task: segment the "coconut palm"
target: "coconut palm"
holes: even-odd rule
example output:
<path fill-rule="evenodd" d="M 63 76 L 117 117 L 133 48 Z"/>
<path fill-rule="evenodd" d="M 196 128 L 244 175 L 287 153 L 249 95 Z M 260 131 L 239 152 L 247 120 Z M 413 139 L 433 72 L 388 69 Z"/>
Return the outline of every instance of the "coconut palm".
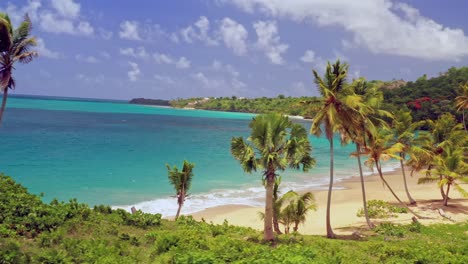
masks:
<path fill-rule="evenodd" d="M 300 224 L 305 222 L 308 211 L 309 212 L 312 210 L 316 210 L 316 206 L 314 197 L 311 192 L 307 192 L 301 195 L 293 191 L 290 191 L 283 195 L 280 203 L 282 206 L 287 205 L 281 209 L 280 216 L 281 223 L 285 226 L 285 233 L 288 234 L 290 229 L 290 226 L 294 224 L 293 231 L 297 232 Z"/>
<path fill-rule="evenodd" d="M 465 119 L 465 110 L 468 109 L 468 82 L 460 86 L 461 95 L 460 93 L 460 95 L 456 97 L 456 106 L 458 111 L 462 111 L 463 121 L 464 130 L 466 131 L 467 129 Z"/>
<path fill-rule="evenodd" d="M 277 176 L 277 179 L 276 177 L 273 191 L 273 225 L 274 231 L 278 234 L 282 234 L 282 233 L 279 227 L 279 220 L 278 222 L 279 214 L 281 209 L 281 205 L 279 202 L 279 195 L 280 191 L 279 190 L 279 186 L 281 183 L 281 176 Z"/>
<path fill-rule="evenodd" d="M 266 191 L 264 222 L 264 239 L 267 241 L 274 241 L 274 235 L 272 226 L 273 214 L 273 196 L 275 181 L 277 177 L 277 171 L 284 171 L 288 166 L 293 169 L 301 169 L 305 172 L 315 165 L 315 161 L 311 156 L 312 149 L 306 131 L 302 125 L 294 124 L 285 116 L 279 114 L 271 113 L 256 116 L 250 123 L 251 133 L 247 140 L 242 137 L 233 137 L 231 143 L 231 152 L 234 158 L 238 160 L 244 171 L 248 173 L 254 172 L 258 170 L 262 170 Z"/>
<path fill-rule="evenodd" d="M 193 173 L 193 169 L 196 165 L 185 160 L 184 161 L 183 166 L 180 172 L 176 165 L 172 168 L 168 163 L 166 165 L 168 172 L 168 178 L 170 182 L 173 186 L 176 192 L 177 201 L 178 207 L 177 212 L 175 218 L 177 220 L 180 214 L 181 209 L 184 203 L 189 191 L 194 174 Z"/>
<path fill-rule="evenodd" d="M 405 207 L 414 215 L 419 218 L 423 218 L 412 210 L 404 203 L 401 200 L 389 184 L 385 179 L 383 175 L 382 168 L 382 161 L 386 161 L 392 159 L 400 159 L 399 153 L 403 151 L 404 145 L 398 142 L 393 144 L 394 139 L 394 135 L 390 129 L 383 127 L 385 128 L 377 128 L 373 129 L 372 133 L 372 137 L 369 137 L 368 140 L 367 147 L 364 153 L 368 155 L 368 159 L 364 162 L 368 167 L 372 169 L 376 168 L 380 178 L 385 186 L 387 187 L 394 197 L 401 205 Z"/>
<path fill-rule="evenodd" d="M 427 175 L 419 179 L 418 183 L 438 182 L 439 187 L 444 188 L 442 187 L 447 186 L 443 200 L 443 205 L 448 206 L 449 193 L 451 186 L 454 186 L 463 196 L 468 197 L 468 193 L 459 185 L 457 181 L 461 181 L 468 182 L 468 166 L 464 160 L 465 158 L 463 149 L 464 148 L 452 145 L 447 145 L 443 147 L 443 151 L 441 155 L 436 156 L 434 160 L 435 168 L 435 175 Z"/>
<path fill-rule="evenodd" d="M 400 159 L 400 163 L 403 179 L 405 191 L 410 204 L 416 204 L 416 202 L 411 196 L 409 192 L 407 182 L 405 169 L 404 162 L 406 159 L 406 155 L 410 152 L 412 147 L 414 147 L 416 137 L 415 130 L 420 127 L 424 125 L 425 121 L 415 122 L 413 124 L 412 119 L 411 112 L 401 110 L 396 112 L 395 117 L 393 120 L 392 125 L 395 135 L 395 141 L 403 145 L 403 150 L 399 153 Z"/>
<path fill-rule="evenodd" d="M 15 63 L 18 62 L 25 64 L 31 62 L 34 58 L 38 56 L 38 52 L 30 50 L 37 45 L 35 38 L 30 36 L 31 30 L 31 22 L 27 14 L 22 22 L 17 29 L 13 29 L 11 21 L 8 15 L 4 13 L 0 13 L 0 89 L 3 93 L 3 97 L 0 112 L 0 125 L 5 110 L 9 89 L 15 89 L 15 81 L 12 75 Z"/>
<path fill-rule="evenodd" d="M 377 125 L 383 126 L 387 124 L 380 117 L 391 117 L 391 113 L 380 109 L 383 98 L 383 94 L 377 85 L 371 85 L 363 78 L 359 79 L 354 81 L 351 86 L 354 90 L 355 94 L 361 96 L 362 104 L 359 105 L 358 110 L 360 114 L 357 117 L 359 124 L 357 127 L 352 127 L 349 131 L 349 136 L 356 146 L 356 152 L 351 155 L 357 157 L 361 186 L 362 195 L 363 201 L 364 215 L 367 223 L 370 228 L 374 228 L 374 224 L 372 223 L 368 214 L 365 187 L 361 159 L 361 153 L 366 145 L 366 138 L 373 136 L 370 132 L 369 128 L 373 128 Z"/>
<path fill-rule="evenodd" d="M 319 136 L 324 132 L 327 139 L 330 145 L 330 177 L 327 200 L 326 220 L 327 238 L 335 238 L 330 221 L 330 212 L 334 173 L 334 133 L 338 131 L 347 133 L 353 127 L 357 127 L 359 123 L 356 117 L 358 113 L 355 105 L 360 103 L 360 97 L 355 95 L 352 90 L 346 86 L 346 80 L 348 64 L 341 64 L 339 60 L 332 65 L 328 62 L 323 79 L 314 69 L 313 73 L 318 89 L 322 96 L 322 104 L 320 108 L 316 113 L 312 122 L 310 133 Z"/>

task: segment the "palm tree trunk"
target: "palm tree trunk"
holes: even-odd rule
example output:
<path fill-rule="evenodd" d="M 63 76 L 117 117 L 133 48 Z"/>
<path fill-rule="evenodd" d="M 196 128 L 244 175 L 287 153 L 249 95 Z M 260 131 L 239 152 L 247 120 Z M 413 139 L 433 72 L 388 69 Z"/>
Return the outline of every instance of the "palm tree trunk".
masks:
<path fill-rule="evenodd" d="M 326 216 L 326 221 L 327 237 L 330 238 L 336 238 L 336 236 L 333 231 L 331 226 L 330 217 L 330 212 L 332 193 L 333 182 L 334 170 L 334 158 L 333 139 L 333 135 L 332 135 L 329 140 L 330 144 L 330 181 L 328 191 L 327 203 Z"/>
<path fill-rule="evenodd" d="M 274 209 L 273 214 L 273 223 L 274 231 L 278 234 L 282 234 L 281 229 L 280 231 L 278 220 L 278 216 L 279 212 L 276 212 L 279 210 L 275 207 L 277 206 L 273 206 Z M 273 203 L 275 203 L 274 201 Z"/>
<path fill-rule="evenodd" d="M 380 164 L 380 163 L 381 162 L 377 161 L 376 165 L 379 175 L 381 179 L 385 185 L 390 191 L 397 201 L 403 206 L 410 212 L 415 216 L 420 219 L 424 218 L 423 217 L 417 214 L 412 210 L 404 203 L 402 202 L 393 190 L 385 179 L 384 179 Z"/>
<path fill-rule="evenodd" d="M 450 190 L 450 185 L 452 184 L 448 183 L 447 188 L 447 189 L 444 200 L 443 199 L 443 204 L 444 206 L 448 206 L 448 198 L 449 200 L 448 196 L 449 197 L 448 195 Z"/>
<path fill-rule="evenodd" d="M 361 186 L 363 202 L 364 213 L 366 221 L 369 227 L 369 228 L 373 229 L 375 227 L 373 223 L 371 221 L 368 215 L 368 211 L 367 204 L 365 188 L 361 161 L 360 154 L 360 144 L 357 144 L 356 142 L 357 157 Z"/>
<path fill-rule="evenodd" d="M 275 183 L 274 177 L 274 173 L 267 173 L 266 180 L 267 180 L 266 189 L 265 207 L 264 228 L 264 240 L 267 241 L 274 241 L 273 225 L 272 221 L 273 217 L 273 195 L 274 181 Z"/>
<path fill-rule="evenodd" d="M 182 190 L 179 195 L 178 198 L 178 205 L 179 205 L 175 218 L 175 220 L 177 220 L 180 214 L 181 210 L 182 207 L 185 200 L 185 194 L 183 190 Z"/>
<path fill-rule="evenodd" d="M 416 202 L 411 196 L 408 189 L 406 175 L 403 160 L 405 157 L 406 156 L 402 153 L 400 153 L 400 158 L 401 156 L 400 162 L 403 178 L 405 191 L 410 204 L 412 205 L 417 203 Z"/>
<path fill-rule="evenodd" d="M 8 88 L 7 86 L 4 90 L 3 94 L 2 103 L 0 110 L 0 126 L 1 124 L 1 123 L 3 116 L 6 106 L 8 94 Z"/>
<path fill-rule="evenodd" d="M 296 233 L 298 231 L 299 221 L 295 221 L 295 227 L 294 225 L 293 229 Z"/>
<path fill-rule="evenodd" d="M 445 193 L 444 188 L 443 190 L 443 186 L 440 186 L 440 192 L 443 200 L 445 200 L 447 196 L 447 200 L 448 198 L 448 197 Z M 443 177 L 442 179 L 442 175 L 438 176 L 440 177 L 440 181 L 442 181 Z"/>
<path fill-rule="evenodd" d="M 465 121 L 465 109 L 463 109 L 462 114 L 463 120 L 464 130 L 467 131 L 467 127 Z"/>

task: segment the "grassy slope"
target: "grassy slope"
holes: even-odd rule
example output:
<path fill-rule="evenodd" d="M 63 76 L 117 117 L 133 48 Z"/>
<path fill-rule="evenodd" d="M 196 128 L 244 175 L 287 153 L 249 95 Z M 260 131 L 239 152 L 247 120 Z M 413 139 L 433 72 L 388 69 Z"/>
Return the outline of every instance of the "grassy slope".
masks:
<path fill-rule="evenodd" d="M 350 237 L 332 240 L 317 236 L 281 235 L 275 248 L 261 242 L 262 234 L 252 229 L 232 226 L 228 224 L 216 225 L 195 221 L 190 217 L 182 217 L 178 222 L 163 220 L 158 216 L 142 214 L 133 215 L 104 206 L 91 209 L 73 202 L 48 205 L 37 202 L 38 197 L 27 193 L 26 189 L 4 176 L 0 176 L 0 263 L 194 263 L 380 263 L 468 263 L 468 223 L 440 225 L 426 227 L 414 224 L 407 226 L 381 225 L 376 232 L 370 232 L 363 238 L 358 239 Z M 47 215 L 38 218 L 46 210 Z M 34 223 L 26 219 L 35 219 Z"/>

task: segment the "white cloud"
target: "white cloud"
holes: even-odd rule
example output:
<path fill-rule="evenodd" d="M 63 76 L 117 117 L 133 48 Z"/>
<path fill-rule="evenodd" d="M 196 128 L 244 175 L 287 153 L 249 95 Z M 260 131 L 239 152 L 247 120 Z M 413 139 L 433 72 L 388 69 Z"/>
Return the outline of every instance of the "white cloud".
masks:
<path fill-rule="evenodd" d="M 7 7 L 3 10 L 1 7 L 0 9 L 9 15 L 11 20 L 14 25 L 18 25 L 22 20 L 24 16 L 24 14 L 28 13 L 32 21 L 37 21 L 38 17 L 38 11 L 41 7 L 42 5 L 40 0 L 31 0 L 33 1 L 28 1 L 27 5 L 20 8 L 9 2 L 7 3 Z"/>
<path fill-rule="evenodd" d="M 175 59 L 171 56 L 167 54 L 158 53 L 154 53 L 153 56 L 153 57 L 158 64 L 165 64 L 174 65 L 179 69 L 186 69 L 191 67 L 191 61 L 189 60 L 185 57 L 180 57 L 179 59 Z"/>
<path fill-rule="evenodd" d="M 110 59 L 111 57 L 111 56 L 108 52 L 104 51 L 102 51 L 98 54 L 100 54 L 100 56 L 106 59 Z"/>
<path fill-rule="evenodd" d="M 228 64 L 224 64 L 221 62 L 217 60 L 214 60 L 211 66 L 214 71 L 222 72 L 226 72 L 227 73 L 233 77 L 237 78 L 240 74 L 232 65 Z"/>
<path fill-rule="evenodd" d="M 113 36 L 113 32 L 107 30 L 102 28 L 101 29 L 100 27 L 98 31 L 101 37 L 106 40 L 110 40 Z"/>
<path fill-rule="evenodd" d="M 464 57 L 468 56 L 468 38 L 460 28 L 450 28 L 420 14 L 419 10 L 405 3 L 395 3 L 389 0 L 363 0 L 351 2 L 347 0 L 236 0 L 227 1 L 223 2 L 230 2 L 247 12 L 252 13 L 256 11 L 278 18 L 288 18 L 297 22 L 312 22 L 321 27 L 330 26 L 340 26 L 352 35 L 352 39 L 345 42 L 347 47 L 353 46 L 364 47 L 377 54 L 384 54 L 397 55 L 430 60 L 459 60 Z"/>
<path fill-rule="evenodd" d="M 66 17 L 75 18 L 79 16 L 80 10 L 80 4 L 76 3 L 72 0 L 51 0 L 52 7 L 57 10 L 57 11 L 61 16 Z"/>
<path fill-rule="evenodd" d="M 94 33 L 94 29 L 90 24 L 89 22 L 84 21 L 80 21 L 77 27 L 77 30 L 79 34 L 88 35 L 92 35 Z"/>
<path fill-rule="evenodd" d="M 233 50 L 236 55 L 242 55 L 246 54 L 247 50 L 247 46 L 246 41 L 247 41 L 248 33 L 244 26 L 229 18 L 224 18 L 221 23 L 219 30 L 222 38 L 226 46 L 227 47 Z"/>
<path fill-rule="evenodd" d="M 259 49 L 265 52 L 265 54 L 273 64 L 283 64 L 284 62 L 282 55 L 282 53 L 286 52 L 288 48 L 287 44 L 280 43 L 280 38 L 278 35 L 278 31 L 277 26 L 275 21 L 259 21 L 255 22 L 253 26 L 256 32 L 258 39 L 256 44 Z"/>
<path fill-rule="evenodd" d="M 311 63 L 315 61 L 316 60 L 315 56 L 315 52 L 311 50 L 307 50 L 304 55 L 300 58 L 301 60 L 302 61 L 307 63 Z"/>
<path fill-rule="evenodd" d="M 142 46 L 139 47 L 135 49 L 133 48 L 120 48 L 120 50 L 119 50 L 121 55 L 127 56 L 135 58 L 139 58 L 144 59 L 149 57 L 149 55 L 146 51 L 146 49 Z"/>
<path fill-rule="evenodd" d="M 100 62 L 96 57 L 92 56 L 86 56 L 79 54 L 78 53 L 75 57 L 75 58 L 77 61 L 89 63 L 94 64 Z"/>
<path fill-rule="evenodd" d="M 198 72 L 189 76 L 193 79 L 200 83 L 204 89 L 211 90 L 210 94 L 222 94 L 227 95 L 226 91 L 229 91 L 229 93 L 238 95 L 244 93 L 244 89 L 247 85 L 237 79 L 233 79 L 228 81 L 223 78 L 209 78 L 203 72 Z"/>
<path fill-rule="evenodd" d="M 47 49 L 43 40 L 44 39 L 38 38 L 37 39 L 37 45 L 35 49 L 36 49 L 39 54 L 39 57 L 43 57 L 53 59 L 59 59 L 63 57 L 59 52 L 54 51 Z"/>
<path fill-rule="evenodd" d="M 141 40 L 141 38 L 139 34 L 139 23 L 135 21 L 130 21 L 126 20 L 120 24 L 120 29 L 121 29 L 119 33 L 120 38 L 124 39 L 133 40 Z"/>
<path fill-rule="evenodd" d="M 214 39 L 209 36 L 210 25 L 210 21 L 205 16 L 201 16 L 198 21 L 195 22 L 193 26 L 191 25 L 179 31 L 182 37 L 182 39 L 188 43 L 192 43 L 196 40 L 202 41 L 205 44 L 209 46 L 213 46 L 218 45 L 218 41 Z"/>
<path fill-rule="evenodd" d="M 178 61 L 175 63 L 176 67 L 176 68 L 183 69 L 190 68 L 191 64 L 191 63 L 188 59 L 184 57 L 180 57 Z"/>
<path fill-rule="evenodd" d="M 141 73 L 140 69 L 137 63 L 133 62 L 129 62 L 129 64 L 131 68 L 128 72 L 128 76 L 129 80 L 133 82 L 137 81 Z"/>
<path fill-rule="evenodd" d="M 161 82 L 163 82 L 169 84 L 175 84 L 175 82 L 171 77 L 167 76 L 165 76 L 156 74 L 155 73 L 154 78 L 157 80 Z"/>

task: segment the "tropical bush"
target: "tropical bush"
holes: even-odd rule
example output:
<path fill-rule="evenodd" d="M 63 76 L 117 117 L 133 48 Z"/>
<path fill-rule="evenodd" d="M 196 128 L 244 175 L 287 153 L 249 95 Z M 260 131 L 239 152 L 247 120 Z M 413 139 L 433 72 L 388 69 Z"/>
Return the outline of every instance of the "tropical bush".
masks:
<path fill-rule="evenodd" d="M 389 204 L 390 203 L 380 200 L 369 200 L 367 204 L 369 217 L 375 219 L 379 218 L 383 218 L 398 217 L 398 214 L 407 213 L 408 213 L 408 209 L 404 207 L 401 207 Z M 359 217 L 364 217 L 364 212 L 363 208 L 362 208 L 358 210 L 357 215 Z"/>

